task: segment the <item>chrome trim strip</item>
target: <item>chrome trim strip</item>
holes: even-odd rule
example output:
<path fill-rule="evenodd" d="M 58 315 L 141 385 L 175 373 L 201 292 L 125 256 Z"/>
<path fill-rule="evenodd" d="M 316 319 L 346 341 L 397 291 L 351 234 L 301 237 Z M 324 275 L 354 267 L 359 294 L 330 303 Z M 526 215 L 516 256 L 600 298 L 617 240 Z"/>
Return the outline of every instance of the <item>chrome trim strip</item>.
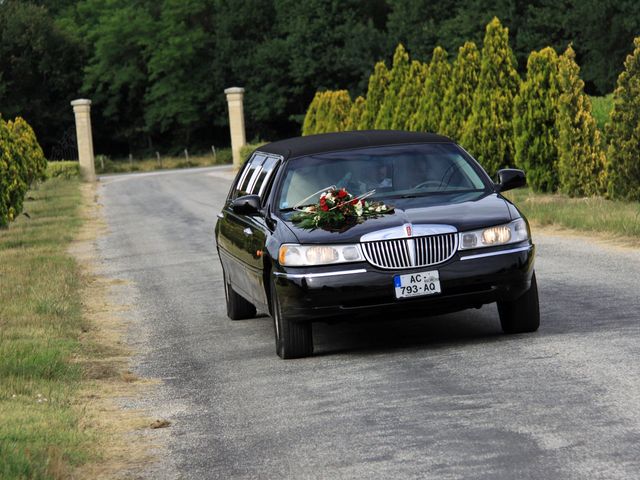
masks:
<path fill-rule="evenodd" d="M 436 235 L 451 233 L 456 233 L 457 229 L 451 225 L 435 224 L 408 224 L 403 225 L 380 230 L 368 233 L 360 237 L 360 242 L 368 242 L 384 240 L 403 239 L 417 237 Z"/>
<path fill-rule="evenodd" d="M 529 246 L 516 248 L 514 249 L 504 250 L 472 255 L 461 257 L 460 256 L 460 260 L 468 260 L 487 257 L 505 254 L 515 253 L 530 250 L 534 247 L 531 245 Z"/>
<path fill-rule="evenodd" d="M 291 278 L 314 278 L 334 276 L 353 274 L 365 273 L 368 271 L 365 269 L 355 269 L 353 270 L 349 270 L 330 272 L 315 273 L 301 274 L 291 274 L 283 272 L 274 272 L 274 275 L 278 277 Z"/>

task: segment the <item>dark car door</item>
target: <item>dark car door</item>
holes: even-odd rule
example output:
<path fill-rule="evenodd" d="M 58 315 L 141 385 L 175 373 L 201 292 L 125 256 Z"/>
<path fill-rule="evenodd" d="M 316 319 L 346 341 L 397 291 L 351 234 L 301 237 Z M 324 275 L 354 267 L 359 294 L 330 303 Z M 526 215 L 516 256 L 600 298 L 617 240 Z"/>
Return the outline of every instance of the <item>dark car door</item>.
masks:
<path fill-rule="evenodd" d="M 256 152 L 241 172 L 224 207 L 218 222 L 218 244 L 220 251 L 220 256 L 227 279 L 235 290 L 254 304 L 267 305 L 263 276 L 264 264 L 263 255 L 267 238 L 270 233 L 268 226 L 263 214 L 253 215 L 245 215 L 234 212 L 231 207 L 232 201 L 241 196 L 251 194 L 259 195 L 263 206 L 269 190 L 270 182 L 279 163 L 279 157 Z"/>

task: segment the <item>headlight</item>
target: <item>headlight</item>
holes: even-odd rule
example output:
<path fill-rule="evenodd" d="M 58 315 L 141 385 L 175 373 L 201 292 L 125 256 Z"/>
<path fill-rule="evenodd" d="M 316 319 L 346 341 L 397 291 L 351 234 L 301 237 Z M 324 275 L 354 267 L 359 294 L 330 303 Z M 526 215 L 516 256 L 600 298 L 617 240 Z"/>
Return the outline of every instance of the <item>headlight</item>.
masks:
<path fill-rule="evenodd" d="M 507 224 L 473 231 L 459 233 L 459 249 L 461 250 L 488 247 L 521 242 L 525 240 L 529 239 L 529 232 L 525 220 L 521 218 Z"/>
<path fill-rule="evenodd" d="M 308 266 L 355 262 L 365 260 L 359 245 L 309 245 L 285 244 L 280 247 L 278 258 L 280 265 L 287 266 Z"/>

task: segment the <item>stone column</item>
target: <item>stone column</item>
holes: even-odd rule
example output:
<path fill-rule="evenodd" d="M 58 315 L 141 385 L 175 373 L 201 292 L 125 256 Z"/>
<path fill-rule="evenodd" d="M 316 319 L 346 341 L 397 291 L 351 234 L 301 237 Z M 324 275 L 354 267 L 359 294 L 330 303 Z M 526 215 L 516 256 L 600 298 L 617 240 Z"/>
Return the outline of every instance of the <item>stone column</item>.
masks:
<path fill-rule="evenodd" d="M 81 176 L 84 181 L 93 182 L 96 180 L 94 160 L 94 155 L 92 137 L 92 132 L 90 114 L 90 110 L 91 100 L 87 99 L 76 99 L 71 102 L 74 112 L 75 118 L 77 142 Z"/>
<path fill-rule="evenodd" d="M 238 170 L 243 162 L 240 154 L 240 150 L 246 143 L 245 129 L 243 107 L 244 88 L 236 87 L 224 89 L 227 98 L 229 113 L 229 120 L 234 169 Z"/>

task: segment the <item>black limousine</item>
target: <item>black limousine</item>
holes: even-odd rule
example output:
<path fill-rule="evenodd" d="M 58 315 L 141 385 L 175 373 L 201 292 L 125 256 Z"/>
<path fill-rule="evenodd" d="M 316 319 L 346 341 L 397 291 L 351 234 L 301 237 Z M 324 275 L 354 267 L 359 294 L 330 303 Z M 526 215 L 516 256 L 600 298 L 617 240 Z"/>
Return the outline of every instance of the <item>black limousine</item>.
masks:
<path fill-rule="evenodd" d="M 534 269 L 534 248 L 527 219 L 500 192 L 525 185 L 525 175 L 520 169 L 499 170 L 497 184 L 462 147 L 448 138 L 433 134 L 392 131 L 359 131 L 298 137 L 266 144 L 253 152 L 236 176 L 215 228 L 218 254 L 222 265 L 228 316 L 234 320 L 254 317 L 258 308 L 273 317 L 277 354 L 283 358 L 297 358 L 313 354 L 312 321 L 366 318 L 370 314 L 406 312 L 426 316 L 451 312 L 497 302 L 501 326 L 505 333 L 533 332 L 539 328 L 538 294 Z"/>

